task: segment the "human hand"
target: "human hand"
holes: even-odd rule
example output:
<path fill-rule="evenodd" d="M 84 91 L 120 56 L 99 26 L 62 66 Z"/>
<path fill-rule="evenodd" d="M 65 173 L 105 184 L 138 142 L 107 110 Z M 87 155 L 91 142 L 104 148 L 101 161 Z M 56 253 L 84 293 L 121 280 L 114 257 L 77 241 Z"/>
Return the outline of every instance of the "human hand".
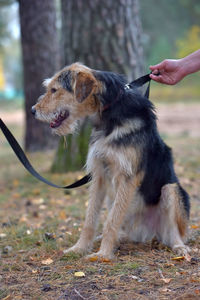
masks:
<path fill-rule="evenodd" d="M 164 84 L 173 85 L 177 83 L 184 78 L 186 74 L 185 73 L 183 68 L 182 67 L 182 61 L 181 59 L 175 60 L 171 59 L 167 59 L 156 65 L 152 66 L 149 67 L 152 72 L 152 74 L 150 74 L 150 78 L 156 81 Z"/>

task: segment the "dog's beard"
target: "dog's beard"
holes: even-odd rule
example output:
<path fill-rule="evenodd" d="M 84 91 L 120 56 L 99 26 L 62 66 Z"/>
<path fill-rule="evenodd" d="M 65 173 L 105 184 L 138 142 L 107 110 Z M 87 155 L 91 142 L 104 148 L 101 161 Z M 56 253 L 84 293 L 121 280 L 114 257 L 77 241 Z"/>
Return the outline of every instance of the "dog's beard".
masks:
<path fill-rule="evenodd" d="M 50 125 L 49 126 L 52 128 L 52 133 L 60 136 L 64 136 L 70 134 L 72 134 L 77 130 L 79 122 L 78 120 L 74 120 L 74 119 L 71 112 L 68 109 L 64 108 L 62 109 L 57 110 L 59 111 L 48 113 L 49 114 L 44 113 L 40 110 L 37 110 L 35 118 Z"/>

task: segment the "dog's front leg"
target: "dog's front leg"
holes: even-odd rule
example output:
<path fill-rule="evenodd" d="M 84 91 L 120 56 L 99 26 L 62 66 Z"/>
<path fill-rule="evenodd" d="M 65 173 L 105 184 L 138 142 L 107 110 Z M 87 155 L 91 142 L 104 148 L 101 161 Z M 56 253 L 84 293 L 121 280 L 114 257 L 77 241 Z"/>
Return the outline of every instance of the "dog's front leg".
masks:
<path fill-rule="evenodd" d="M 116 196 L 112 207 L 109 213 L 107 221 L 104 228 L 102 240 L 100 250 L 96 253 L 91 254 L 88 258 L 95 257 L 99 258 L 100 260 L 103 258 L 109 259 L 113 259 L 113 251 L 117 241 L 119 231 L 129 207 L 135 191 L 137 185 L 134 179 L 130 177 L 121 174 L 118 178 L 116 186 L 117 186 Z"/>
<path fill-rule="evenodd" d="M 87 209 L 85 222 L 79 239 L 76 244 L 72 247 L 66 250 L 64 250 L 64 253 L 73 252 L 79 253 L 83 254 L 88 252 L 91 248 L 92 247 L 96 229 L 98 222 L 100 212 L 105 196 L 105 185 L 103 179 L 104 178 L 100 176 L 96 176 L 92 178 L 92 183 L 90 187 L 90 195 L 88 207 Z"/>

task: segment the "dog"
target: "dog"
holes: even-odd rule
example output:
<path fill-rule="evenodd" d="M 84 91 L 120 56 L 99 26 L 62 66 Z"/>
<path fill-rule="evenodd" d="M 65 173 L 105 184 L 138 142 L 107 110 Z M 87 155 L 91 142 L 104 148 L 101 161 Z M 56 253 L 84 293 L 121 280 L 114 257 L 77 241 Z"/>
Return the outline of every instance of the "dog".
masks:
<path fill-rule="evenodd" d="M 158 133 L 154 106 L 149 100 L 134 89 L 127 89 L 127 81 L 125 77 L 116 73 L 93 70 L 79 63 L 75 63 L 64 68 L 50 79 L 45 80 L 46 93 L 40 97 L 38 103 L 32 107 L 32 112 L 36 118 L 49 123 L 54 133 L 60 135 L 66 135 L 75 131 L 79 121 L 86 117 L 90 117 L 93 129 L 91 136 L 86 166 L 88 172 L 92 174 L 92 181 L 90 187 L 90 196 L 84 225 L 79 239 L 74 246 L 64 251 L 66 253 L 72 251 L 78 253 L 85 254 L 91 251 L 95 237 L 100 213 L 102 206 L 105 200 L 108 210 L 108 215 L 104 226 L 100 248 L 97 253 L 93 253 L 88 257 L 94 257 L 110 259 L 114 259 L 114 251 L 117 243 L 125 239 L 129 241 L 143 242 L 150 241 L 155 237 L 164 244 L 183 256 L 190 250 L 184 243 L 186 239 L 190 207 L 189 195 L 181 186 L 174 170 L 171 150 L 163 141 Z"/>

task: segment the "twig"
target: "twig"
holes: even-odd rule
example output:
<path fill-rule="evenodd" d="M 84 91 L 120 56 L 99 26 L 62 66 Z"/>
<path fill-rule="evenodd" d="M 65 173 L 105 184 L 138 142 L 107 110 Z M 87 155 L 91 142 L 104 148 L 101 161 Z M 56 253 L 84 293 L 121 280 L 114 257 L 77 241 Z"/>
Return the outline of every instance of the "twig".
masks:
<path fill-rule="evenodd" d="M 162 272 L 158 267 L 158 271 L 159 273 L 161 278 L 164 279 L 164 277 Z"/>
<path fill-rule="evenodd" d="M 87 299 L 83 297 L 80 293 L 80 292 L 75 289 L 74 290 L 75 292 L 81 299 L 86 300 L 87 300 Z"/>

